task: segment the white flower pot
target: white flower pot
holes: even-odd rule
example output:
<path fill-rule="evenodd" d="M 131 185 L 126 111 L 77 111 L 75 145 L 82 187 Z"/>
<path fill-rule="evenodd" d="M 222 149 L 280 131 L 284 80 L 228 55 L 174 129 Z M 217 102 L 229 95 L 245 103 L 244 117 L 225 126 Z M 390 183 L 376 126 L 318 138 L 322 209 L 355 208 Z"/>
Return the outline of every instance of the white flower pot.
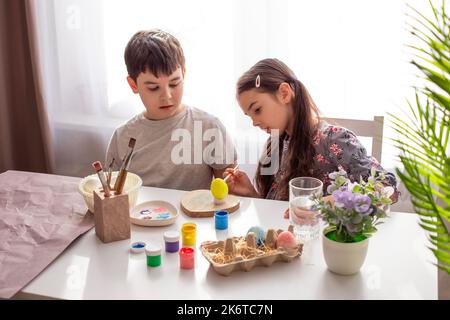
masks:
<path fill-rule="evenodd" d="M 330 231 L 325 228 L 322 234 L 322 241 L 324 257 L 329 270 L 340 275 L 350 275 L 358 272 L 363 264 L 367 254 L 369 239 L 367 238 L 362 241 L 351 243 L 345 243 L 337 242 L 329 239 L 324 235 Z"/>

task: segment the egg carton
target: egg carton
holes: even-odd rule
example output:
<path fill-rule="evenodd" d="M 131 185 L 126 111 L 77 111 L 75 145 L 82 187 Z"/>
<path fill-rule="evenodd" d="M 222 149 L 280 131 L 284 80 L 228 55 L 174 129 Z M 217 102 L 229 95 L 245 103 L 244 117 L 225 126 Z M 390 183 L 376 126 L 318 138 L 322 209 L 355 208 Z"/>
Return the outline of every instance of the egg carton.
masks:
<path fill-rule="evenodd" d="M 215 271 L 221 275 L 228 276 L 235 271 L 242 270 L 247 272 L 258 266 L 271 267 L 276 261 L 291 262 L 302 254 L 303 243 L 299 242 L 297 246 L 289 249 L 276 247 L 276 238 L 283 230 L 268 229 L 264 245 L 272 251 L 266 252 L 256 245 L 255 236 L 252 232 L 248 233 L 246 237 L 235 237 L 229 238 L 225 241 L 205 241 L 200 245 L 200 249 L 204 257 L 208 260 Z M 227 261 L 215 261 L 214 258 L 219 250 L 223 250 L 223 254 Z M 240 250 L 236 247 L 245 242 L 246 246 L 244 249 Z M 292 232 L 292 225 L 289 230 Z"/>

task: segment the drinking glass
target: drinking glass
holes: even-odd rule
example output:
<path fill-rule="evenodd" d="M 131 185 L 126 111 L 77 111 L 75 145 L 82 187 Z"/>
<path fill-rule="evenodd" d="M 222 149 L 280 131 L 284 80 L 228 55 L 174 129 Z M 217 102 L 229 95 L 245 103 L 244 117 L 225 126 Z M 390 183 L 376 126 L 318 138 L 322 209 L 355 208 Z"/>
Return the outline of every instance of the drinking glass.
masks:
<path fill-rule="evenodd" d="M 290 222 L 294 227 L 294 233 L 298 240 L 305 242 L 317 238 L 320 230 L 320 217 L 318 217 L 319 212 L 314 210 L 315 201 L 320 199 L 323 194 L 323 183 L 318 179 L 310 177 L 298 177 L 290 180 L 289 185 L 289 216 Z"/>

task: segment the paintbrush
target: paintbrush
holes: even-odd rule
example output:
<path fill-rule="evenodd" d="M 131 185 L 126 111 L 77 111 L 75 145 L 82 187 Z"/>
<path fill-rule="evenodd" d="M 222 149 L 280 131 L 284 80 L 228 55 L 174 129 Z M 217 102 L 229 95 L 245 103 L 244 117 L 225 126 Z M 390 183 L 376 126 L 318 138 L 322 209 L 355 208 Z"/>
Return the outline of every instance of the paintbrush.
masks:
<path fill-rule="evenodd" d="M 107 182 L 108 186 L 110 187 L 110 185 L 112 177 L 112 166 L 114 165 L 115 159 L 116 158 L 112 158 L 112 160 L 109 165 L 108 167 Z"/>
<path fill-rule="evenodd" d="M 130 161 L 131 157 L 128 157 L 127 160 L 125 168 L 121 169 L 117 178 L 116 183 L 115 194 L 117 195 L 122 194 L 125 183 L 127 175 L 129 169 Z"/>
<path fill-rule="evenodd" d="M 110 189 L 105 177 L 105 174 L 102 168 L 100 161 L 96 161 L 92 163 L 92 165 L 96 171 L 100 181 L 102 185 L 105 196 L 105 197 L 109 197 L 110 195 Z"/>
<path fill-rule="evenodd" d="M 230 178 L 232 174 L 234 174 L 237 169 L 239 166 L 239 164 L 238 164 L 233 168 L 233 172 L 231 172 L 223 179 L 225 183 L 229 177 Z"/>
<path fill-rule="evenodd" d="M 136 139 L 132 138 L 130 138 L 129 143 L 129 148 L 127 153 L 124 158 L 124 161 L 123 161 L 118 175 L 114 186 L 115 194 L 121 194 L 125 183 L 126 177 L 130 162 L 133 152 L 136 141 Z"/>

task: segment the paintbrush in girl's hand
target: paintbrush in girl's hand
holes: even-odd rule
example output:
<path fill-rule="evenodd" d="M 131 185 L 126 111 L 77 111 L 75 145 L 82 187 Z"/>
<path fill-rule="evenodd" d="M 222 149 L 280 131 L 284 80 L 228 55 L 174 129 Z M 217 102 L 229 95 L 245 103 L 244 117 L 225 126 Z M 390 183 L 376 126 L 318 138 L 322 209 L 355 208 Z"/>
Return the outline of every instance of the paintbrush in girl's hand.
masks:
<path fill-rule="evenodd" d="M 116 158 L 112 158 L 112 161 L 110 163 L 108 167 L 107 182 L 108 186 L 110 187 L 111 180 L 112 176 L 112 166 L 114 165 L 115 159 Z"/>
<path fill-rule="evenodd" d="M 105 174 L 102 168 L 100 161 L 96 161 L 92 163 L 92 165 L 96 171 L 98 175 L 100 181 L 102 185 L 105 196 L 105 197 L 109 197 L 110 195 L 110 189 L 105 177 Z"/>
<path fill-rule="evenodd" d="M 223 199 L 227 197 L 228 193 L 228 186 L 226 182 L 226 180 L 230 178 L 232 174 L 234 174 L 239 166 L 238 164 L 233 168 L 232 172 L 228 173 L 226 177 L 224 179 L 220 178 L 215 178 L 211 183 L 210 189 L 212 194 L 214 198 L 214 204 L 218 205 L 223 204 Z"/>
<path fill-rule="evenodd" d="M 230 178 L 233 173 L 236 173 L 234 172 L 238 169 L 239 165 L 238 163 L 233 169 L 233 172 L 231 172 L 223 179 L 225 182 Z"/>
<path fill-rule="evenodd" d="M 136 141 L 136 139 L 132 138 L 130 138 L 129 143 L 129 148 L 127 153 L 124 158 L 124 161 L 123 161 L 116 181 L 114 186 L 115 194 L 121 194 L 124 186 L 129 165 L 134 148 Z"/>

